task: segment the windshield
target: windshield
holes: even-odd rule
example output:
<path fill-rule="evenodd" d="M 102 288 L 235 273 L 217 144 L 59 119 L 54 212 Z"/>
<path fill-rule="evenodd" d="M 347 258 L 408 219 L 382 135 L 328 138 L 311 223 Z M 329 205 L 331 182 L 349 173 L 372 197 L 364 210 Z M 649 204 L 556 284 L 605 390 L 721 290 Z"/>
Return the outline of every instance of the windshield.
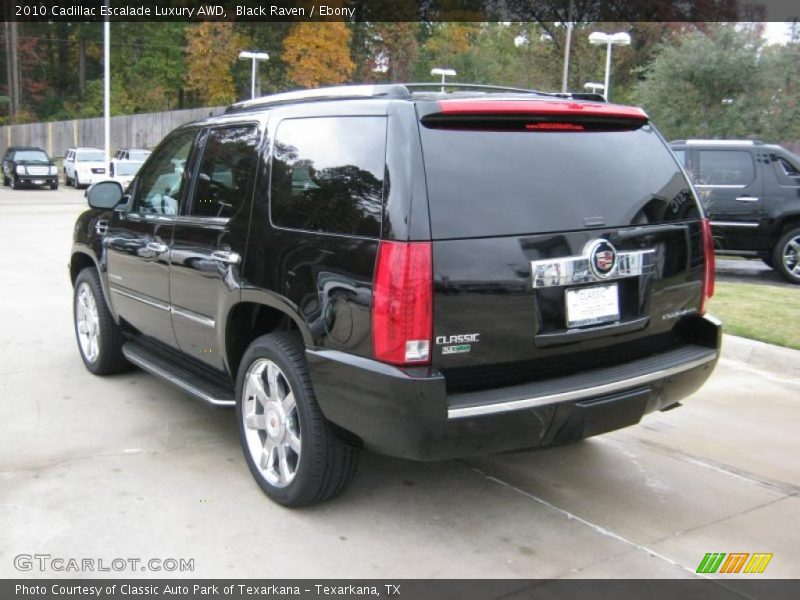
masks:
<path fill-rule="evenodd" d="M 89 151 L 77 153 L 76 158 L 77 162 L 105 162 L 105 154 L 101 151 Z"/>
<path fill-rule="evenodd" d="M 496 131 L 421 127 L 432 230 L 435 239 L 482 237 L 576 230 L 591 227 L 613 227 L 648 224 L 697 218 L 700 214 L 689 184 L 665 144 L 649 124 L 632 130 L 569 132 Z"/>
<path fill-rule="evenodd" d="M 135 175 L 138 171 L 141 166 L 141 163 L 117 163 L 116 168 L 116 174 L 122 176 Z"/>
<path fill-rule="evenodd" d="M 50 161 L 46 154 L 42 151 L 34 150 L 15 151 L 14 158 L 15 161 L 19 161 L 42 162 L 49 163 Z"/>
<path fill-rule="evenodd" d="M 143 150 L 129 150 L 129 156 L 130 160 L 140 161 L 144 161 L 151 153 L 151 151 Z"/>

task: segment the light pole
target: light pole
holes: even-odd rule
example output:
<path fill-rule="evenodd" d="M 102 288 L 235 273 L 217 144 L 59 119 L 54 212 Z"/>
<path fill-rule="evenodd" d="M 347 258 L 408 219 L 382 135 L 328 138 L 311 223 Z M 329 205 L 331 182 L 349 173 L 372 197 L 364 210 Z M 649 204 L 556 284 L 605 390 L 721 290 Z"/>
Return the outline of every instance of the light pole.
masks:
<path fill-rule="evenodd" d="M 455 77 L 457 74 L 455 70 L 451 69 L 433 68 L 430 73 L 433 75 L 440 75 L 442 87 L 441 86 L 441 91 L 443 94 L 445 90 L 446 76 Z"/>
<path fill-rule="evenodd" d="M 611 34 L 607 34 L 602 32 L 595 32 L 589 35 L 589 42 L 594 45 L 607 45 L 606 64 L 604 86 L 604 96 L 607 102 L 609 98 L 609 92 L 611 64 L 611 49 L 613 45 L 628 46 L 631 42 L 631 38 L 629 34 L 625 32 L 619 32 Z"/>
<path fill-rule="evenodd" d="M 257 65 L 257 61 L 262 60 L 269 60 L 269 55 L 265 52 L 242 51 L 238 54 L 240 59 L 252 59 L 251 80 L 251 99 L 255 99 L 255 88 Z"/>
<path fill-rule="evenodd" d="M 104 21 L 103 29 L 104 35 L 103 65 L 104 75 L 103 81 L 104 93 L 104 148 L 106 169 L 108 167 L 110 156 L 110 115 L 111 111 L 110 104 L 110 21 L 107 16 Z M 105 5 L 108 6 L 108 0 Z"/>

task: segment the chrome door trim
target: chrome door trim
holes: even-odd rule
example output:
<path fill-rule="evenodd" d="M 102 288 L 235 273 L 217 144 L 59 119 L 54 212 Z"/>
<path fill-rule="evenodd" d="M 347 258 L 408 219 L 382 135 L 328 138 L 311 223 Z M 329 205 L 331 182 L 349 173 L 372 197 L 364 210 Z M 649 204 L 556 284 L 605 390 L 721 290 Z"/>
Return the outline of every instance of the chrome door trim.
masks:
<path fill-rule="evenodd" d="M 172 314 L 186 319 L 209 328 L 214 328 L 216 324 L 215 319 L 206 316 L 186 309 L 175 307 L 174 305 L 169 308 Z"/>
<path fill-rule="evenodd" d="M 719 221 L 711 221 L 711 226 L 726 227 L 736 227 L 755 228 L 759 227 L 759 222 L 741 222 Z"/>
<path fill-rule="evenodd" d="M 748 187 L 753 184 L 694 184 L 694 188 L 704 188 L 733 189 L 742 189 Z"/>
<path fill-rule="evenodd" d="M 716 352 L 683 364 L 635 377 L 596 386 L 524 399 L 491 404 L 448 409 L 447 413 L 448 419 L 453 419 L 501 413 L 545 405 L 589 398 L 603 395 L 654 382 L 704 365 L 717 359 L 719 353 Z"/>
<path fill-rule="evenodd" d="M 119 286 L 113 284 L 109 284 L 109 288 L 111 292 L 140 302 L 152 307 L 169 312 L 171 308 L 169 304 L 144 295 L 131 291 L 126 288 L 124 289 Z"/>

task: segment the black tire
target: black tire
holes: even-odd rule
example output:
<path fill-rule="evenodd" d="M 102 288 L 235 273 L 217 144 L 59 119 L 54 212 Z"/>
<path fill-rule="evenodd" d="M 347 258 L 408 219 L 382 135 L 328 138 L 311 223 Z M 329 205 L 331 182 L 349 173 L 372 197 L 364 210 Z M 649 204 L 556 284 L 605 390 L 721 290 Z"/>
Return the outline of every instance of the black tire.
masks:
<path fill-rule="evenodd" d="M 4 175 L 3 176 L 3 186 L 9 186 L 10 183 L 8 177 Z"/>
<path fill-rule="evenodd" d="M 12 178 L 11 181 L 11 186 L 13 190 L 19 190 L 21 186 L 16 178 Z"/>
<path fill-rule="evenodd" d="M 800 226 L 789 230 L 781 237 L 773 250 L 772 257 L 773 268 L 785 279 L 791 283 L 800 284 Z"/>
<path fill-rule="evenodd" d="M 58 188 L 58 182 L 54 182 L 56 183 L 51 183 L 49 186 L 51 191 L 52 190 L 57 190 Z"/>
<path fill-rule="evenodd" d="M 236 392 L 237 396 L 236 413 L 242 447 L 249 469 L 261 489 L 275 502 L 288 507 L 310 506 L 332 498 L 343 491 L 356 472 L 359 450 L 341 439 L 323 415 L 317 403 L 308 372 L 302 340 L 296 332 L 281 332 L 260 337 L 253 341 L 243 356 L 237 377 Z M 281 486 L 272 484 L 256 462 L 253 453 L 258 451 L 257 445 L 252 451 L 249 445 L 247 435 L 256 436 L 264 443 L 267 429 L 255 431 L 245 425 L 245 381 L 249 373 L 267 360 L 280 368 L 282 380 L 293 394 L 296 410 L 293 417 L 300 422 L 292 425 L 299 429 L 300 447 L 293 477 L 288 484 Z M 261 402 L 264 422 L 269 418 Z"/>
<path fill-rule="evenodd" d="M 72 178 L 73 186 L 76 189 L 80 189 L 81 187 L 78 174 L 77 171 L 76 172 L 73 179 Z"/>
<path fill-rule="evenodd" d="M 75 282 L 73 298 L 73 317 L 76 339 L 81 357 L 87 369 L 97 375 L 109 375 L 127 371 L 131 366 L 122 353 L 122 346 L 124 339 L 106 304 L 97 270 L 93 267 L 84 269 L 78 274 Z M 82 344 L 79 329 L 78 309 L 79 297 L 85 286 L 92 295 L 96 309 L 97 323 L 97 351 L 95 356 L 88 356 Z"/>

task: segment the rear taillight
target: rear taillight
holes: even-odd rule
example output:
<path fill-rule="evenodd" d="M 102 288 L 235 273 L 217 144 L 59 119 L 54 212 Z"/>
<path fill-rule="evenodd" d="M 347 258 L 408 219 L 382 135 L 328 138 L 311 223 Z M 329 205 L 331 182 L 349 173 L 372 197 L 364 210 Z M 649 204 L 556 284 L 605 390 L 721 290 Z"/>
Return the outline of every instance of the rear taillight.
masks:
<path fill-rule="evenodd" d="M 430 363 L 430 355 L 432 332 L 432 262 L 430 242 L 393 242 L 381 241 L 378 250 L 373 296 L 372 325 L 374 356 L 378 361 L 399 365 L 426 364 Z"/>
<path fill-rule="evenodd" d="M 704 266 L 702 296 L 700 311 L 701 314 L 705 314 L 708 301 L 714 294 L 715 272 L 714 246 L 711 225 L 709 219 L 703 219 L 701 223 L 703 251 L 704 251 Z"/>

